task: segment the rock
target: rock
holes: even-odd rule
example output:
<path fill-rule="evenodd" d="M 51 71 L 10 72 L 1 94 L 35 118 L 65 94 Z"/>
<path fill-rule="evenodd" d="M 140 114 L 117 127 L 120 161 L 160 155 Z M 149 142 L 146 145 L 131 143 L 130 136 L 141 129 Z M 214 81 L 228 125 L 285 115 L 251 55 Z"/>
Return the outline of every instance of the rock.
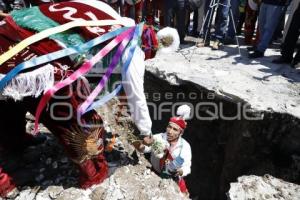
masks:
<path fill-rule="evenodd" d="M 52 163 L 52 167 L 53 169 L 57 169 L 58 165 L 58 163 L 56 161 Z"/>
<path fill-rule="evenodd" d="M 45 168 L 42 168 L 38 171 L 41 173 L 45 171 Z"/>
<path fill-rule="evenodd" d="M 41 153 L 38 149 L 38 148 L 35 147 L 31 148 L 33 147 L 26 149 L 26 151 L 23 155 L 23 161 L 27 163 L 31 163 L 38 162 L 41 155 Z"/>
<path fill-rule="evenodd" d="M 50 165 L 52 163 L 52 159 L 51 158 L 47 158 L 46 163 L 48 165 Z"/>
<path fill-rule="evenodd" d="M 239 200 L 243 199 L 260 200 L 300 200 L 300 185 L 293 184 L 273 177 L 269 175 L 266 175 L 262 177 L 251 175 L 253 176 L 243 176 L 238 178 L 238 182 L 230 184 L 230 189 L 228 193 L 229 200 Z"/>
<path fill-rule="evenodd" d="M 54 183 L 53 182 L 52 180 L 47 180 L 42 182 L 42 186 L 50 186 Z"/>
<path fill-rule="evenodd" d="M 57 177 L 55 180 L 55 184 L 59 184 L 61 182 L 66 179 L 66 177 L 60 176 L 61 177 Z"/>
<path fill-rule="evenodd" d="M 90 192 L 89 190 L 85 190 L 74 188 L 69 188 L 69 189 L 62 191 L 58 197 L 55 199 L 60 200 L 70 200 L 68 199 L 77 200 L 89 200 L 90 198 L 89 199 Z"/>
<path fill-rule="evenodd" d="M 41 182 L 45 177 L 43 174 L 39 174 L 35 179 L 37 182 Z"/>
<path fill-rule="evenodd" d="M 68 158 L 64 157 L 59 161 L 64 164 L 68 162 Z"/>
<path fill-rule="evenodd" d="M 96 188 L 95 188 L 91 194 L 90 196 L 91 200 L 104 200 L 106 197 L 105 192 L 106 194 L 106 189 L 104 187 L 100 186 Z"/>
<path fill-rule="evenodd" d="M 39 187 L 36 187 L 32 189 L 28 189 L 26 190 L 20 191 L 20 194 L 14 199 L 17 200 L 35 200 L 36 198 L 37 192 L 38 194 Z"/>
<path fill-rule="evenodd" d="M 49 186 L 46 190 L 39 192 L 36 197 L 36 200 L 47 200 L 56 199 L 64 190 L 65 189 L 61 186 Z"/>

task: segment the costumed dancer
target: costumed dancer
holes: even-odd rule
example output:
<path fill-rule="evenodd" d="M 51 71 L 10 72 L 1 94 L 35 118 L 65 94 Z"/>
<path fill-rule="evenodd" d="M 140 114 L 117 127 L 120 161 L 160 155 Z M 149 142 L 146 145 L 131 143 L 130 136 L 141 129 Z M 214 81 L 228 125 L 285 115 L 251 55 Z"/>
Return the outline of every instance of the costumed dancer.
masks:
<path fill-rule="evenodd" d="M 103 135 L 102 120 L 98 113 L 92 109 L 80 116 L 77 111 L 91 93 L 89 84 L 87 79 L 81 76 L 75 81 L 70 81 L 73 75 L 77 75 L 79 67 L 88 66 L 92 62 L 85 60 L 91 56 L 88 52 L 74 55 L 41 64 L 35 68 L 13 77 L 0 92 L 1 96 L 0 106 L 9 110 L 16 104 L 21 105 L 20 110 L 28 111 L 35 115 L 60 141 L 69 157 L 78 165 L 80 172 L 79 183 L 82 188 L 87 188 L 95 184 L 101 183 L 108 176 L 108 167 L 103 152 Z M 0 84 L 10 74 L 12 69 L 16 69 L 20 63 L 46 55 L 66 48 L 85 44 L 84 42 L 112 31 L 117 28 L 110 25 L 98 27 L 81 27 L 75 30 L 69 30 L 63 34 L 58 33 L 50 37 L 34 43 L 11 57 L 5 57 L 10 50 L 16 50 L 13 46 L 23 40 L 43 31 L 70 22 L 82 22 L 82 20 L 116 20 L 120 26 L 133 26 L 134 22 L 124 19 L 105 3 L 94 0 L 87 1 L 81 0 L 75 0 L 66 2 L 47 4 L 11 12 L 0 25 L 0 44 L 1 48 L 0 63 Z M 145 67 L 143 51 L 138 47 L 136 47 L 127 71 L 122 78 L 125 83 L 123 87 L 128 97 L 128 102 L 133 119 L 141 134 L 145 136 L 150 135 L 152 123 L 149 114 L 144 93 L 143 80 Z M 0 144 L 2 148 L 11 147 L 13 150 L 15 138 L 22 138 L 24 134 L 24 112 L 18 112 L 16 106 L 13 113 L 4 121 L 0 120 L 0 126 L 2 130 L 0 134 Z M 4 165 L 0 169 L 0 196 L 5 197 L 16 187 L 12 179 L 5 171 Z M 54 89 L 66 80 L 71 82 L 53 93 Z M 121 58 L 126 60 L 131 52 L 127 47 Z M 102 63 L 112 58 L 111 53 L 103 58 Z M 80 123 L 87 125 L 91 124 L 100 126 L 81 127 Z M 132 29 L 128 29 L 121 35 L 129 34 Z M 36 115 L 41 108 L 40 116 Z M 17 124 L 11 128 L 9 124 Z M 47 109 L 42 106 L 44 101 Z M 22 139 L 17 143 L 22 145 Z M 50 101 L 46 101 L 49 96 Z M 13 106 L 10 106 L 13 101 Z"/>

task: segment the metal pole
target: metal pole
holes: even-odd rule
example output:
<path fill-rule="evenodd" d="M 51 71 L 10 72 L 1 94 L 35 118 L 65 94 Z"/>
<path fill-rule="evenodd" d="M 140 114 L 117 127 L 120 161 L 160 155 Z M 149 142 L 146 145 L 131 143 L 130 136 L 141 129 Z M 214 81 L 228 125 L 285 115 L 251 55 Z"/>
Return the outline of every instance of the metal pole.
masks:
<path fill-rule="evenodd" d="M 241 56 L 241 53 L 240 46 L 237 34 L 236 27 L 234 19 L 233 14 L 231 7 L 230 8 L 230 14 L 233 25 L 235 36 L 237 44 L 238 51 L 240 56 Z"/>

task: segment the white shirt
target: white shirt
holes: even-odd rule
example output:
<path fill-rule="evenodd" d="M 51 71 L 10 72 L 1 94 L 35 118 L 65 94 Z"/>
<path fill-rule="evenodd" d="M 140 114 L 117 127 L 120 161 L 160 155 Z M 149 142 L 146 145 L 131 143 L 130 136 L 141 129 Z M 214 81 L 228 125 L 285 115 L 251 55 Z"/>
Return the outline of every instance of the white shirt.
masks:
<path fill-rule="evenodd" d="M 182 177 L 183 176 L 186 176 L 191 173 L 191 158 L 192 160 L 191 148 L 189 144 L 186 140 L 181 137 L 180 137 L 178 141 L 174 147 L 168 148 L 170 152 L 173 159 L 174 159 L 179 156 L 181 156 L 184 160 L 184 161 L 180 169 L 182 169 L 183 173 Z M 160 159 L 153 154 L 155 153 L 151 153 L 151 163 L 153 167 L 156 171 L 160 173 L 161 172 L 160 165 Z M 167 134 L 165 133 L 155 134 L 156 137 L 160 137 L 164 140 L 167 141 Z M 146 148 L 145 149 L 144 153 L 147 153 L 151 151 L 151 147 L 149 148 L 150 147 Z"/>

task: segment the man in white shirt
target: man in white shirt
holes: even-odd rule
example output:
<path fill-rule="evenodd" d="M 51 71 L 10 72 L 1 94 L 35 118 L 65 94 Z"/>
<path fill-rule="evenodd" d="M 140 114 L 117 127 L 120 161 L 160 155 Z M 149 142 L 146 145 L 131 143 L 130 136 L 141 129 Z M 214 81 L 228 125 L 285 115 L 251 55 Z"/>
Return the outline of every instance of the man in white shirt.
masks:
<path fill-rule="evenodd" d="M 191 148 L 189 144 L 186 140 L 181 137 L 186 127 L 186 122 L 183 117 L 172 117 L 170 120 L 166 130 L 166 132 L 154 135 L 152 141 L 148 142 L 152 144 L 151 146 L 141 145 L 140 149 L 147 153 L 151 152 L 151 163 L 155 171 L 159 173 L 163 178 L 173 178 L 178 184 L 182 193 L 188 193 L 183 177 L 191 173 L 191 159 L 192 157 L 191 152 Z M 158 149 L 159 148 L 163 149 L 163 155 L 161 156 Z M 186 105 L 183 106 L 187 107 Z"/>

